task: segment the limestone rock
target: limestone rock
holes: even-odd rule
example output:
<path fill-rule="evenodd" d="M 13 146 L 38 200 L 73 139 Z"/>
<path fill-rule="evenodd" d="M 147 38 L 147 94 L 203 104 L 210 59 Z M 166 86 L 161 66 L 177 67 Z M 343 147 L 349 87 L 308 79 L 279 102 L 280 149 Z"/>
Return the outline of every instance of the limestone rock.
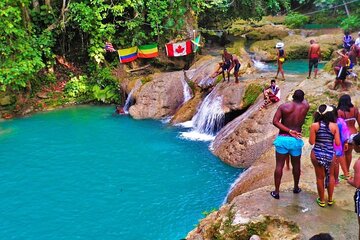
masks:
<path fill-rule="evenodd" d="M 250 46 L 250 51 L 253 51 L 261 60 L 265 61 L 269 61 L 276 60 L 276 51 L 275 46 L 276 42 L 281 41 L 285 43 L 285 50 L 287 59 L 306 59 L 308 56 L 308 49 L 310 44 L 310 40 L 313 39 L 320 44 L 322 55 L 322 59 L 330 59 L 332 52 L 337 49 L 342 42 L 342 35 L 337 35 L 327 34 L 325 35 L 309 37 L 305 37 L 301 35 L 292 35 L 282 38 L 275 39 L 269 40 L 258 41 L 254 43 Z"/>
<path fill-rule="evenodd" d="M 196 113 L 197 108 L 201 101 L 203 97 L 203 93 L 199 91 L 196 91 L 194 97 L 187 102 L 183 105 L 180 108 L 172 118 L 170 122 L 172 124 L 176 124 L 188 121 L 190 121 L 192 118 Z"/>
<path fill-rule="evenodd" d="M 157 73 L 150 77 L 153 79 L 140 87 L 138 91 L 134 95 L 135 103 L 136 104 L 130 107 L 129 112 L 131 116 L 137 119 L 144 119 L 149 118 L 156 119 L 160 119 L 168 116 L 173 115 L 178 108 L 183 102 L 184 98 L 183 93 L 183 87 L 181 79 L 184 74 L 181 70 L 177 72 L 165 73 Z"/>
<path fill-rule="evenodd" d="M 217 135 L 213 143 L 213 151 L 221 160 L 230 165 L 236 167 L 241 167 L 246 168 L 251 166 L 257 158 L 259 158 L 271 145 L 278 131 L 272 124 L 271 120 L 274 115 L 277 106 L 284 101 L 285 97 L 279 103 L 272 105 L 267 109 L 259 110 L 261 105 L 263 104 L 262 96 L 260 96 L 255 104 L 250 107 L 246 112 L 235 119 L 225 126 Z M 290 83 L 283 87 L 280 85 L 282 96 L 286 96 L 295 85 Z"/>
<path fill-rule="evenodd" d="M 282 25 L 272 25 L 268 24 L 261 27 L 257 28 L 250 32 L 246 34 L 246 38 L 249 40 L 257 41 L 262 40 L 268 40 L 276 38 L 276 39 L 280 39 L 284 38 L 289 35 L 290 30 L 286 27 Z"/>

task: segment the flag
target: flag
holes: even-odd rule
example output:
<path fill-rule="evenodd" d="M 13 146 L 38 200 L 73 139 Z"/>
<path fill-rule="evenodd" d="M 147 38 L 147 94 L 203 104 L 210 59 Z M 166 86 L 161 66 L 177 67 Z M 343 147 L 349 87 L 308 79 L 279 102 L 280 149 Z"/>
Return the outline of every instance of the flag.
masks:
<path fill-rule="evenodd" d="M 152 44 L 148 45 L 143 45 L 138 47 L 138 52 L 137 56 L 140 58 L 154 58 L 158 56 L 158 51 L 157 44 Z"/>
<path fill-rule="evenodd" d="M 137 59 L 137 46 L 125 49 L 122 49 L 118 50 L 119 58 L 119 59 L 121 63 L 125 63 L 133 61 L 136 59 Z"/>
<path fill-rule="evenodd" d="M 116 51 L 113 46 L 112 43 L 108 42 L 106 42 L 105 47 L 105 51 L 112 52 Z"/>
<path fill-rule="evenodd" d="M 172 57 L 184 56 L 190 54 L 191 54 L 192 50 L 191 41 L 185 41 L 187 42 L 183 42 L 166 44 L 166 50 L 167 56 Z"/>
<path fill-rule="evenodd" d="M 191 41 L 193 45 L 192 48 L 193 46 L 193 52 L 196 52 L 200 46 L 200 37 L 201 39 L 200 35 L 198 36 L 193 40 L 191 40 Z"/>

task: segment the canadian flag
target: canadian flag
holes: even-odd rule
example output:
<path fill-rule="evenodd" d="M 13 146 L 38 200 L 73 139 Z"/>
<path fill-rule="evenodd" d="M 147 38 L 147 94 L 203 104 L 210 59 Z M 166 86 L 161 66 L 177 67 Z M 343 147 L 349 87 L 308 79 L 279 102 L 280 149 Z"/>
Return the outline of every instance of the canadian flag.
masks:
<path fill-rule="evenodd" d="M 191 41 L 185 41 L 187 42 L 172 43 L 166 44 L 166 52 L 168 57 L 173 57 L 184 56 L 192 53 L 192 45 Z"/>

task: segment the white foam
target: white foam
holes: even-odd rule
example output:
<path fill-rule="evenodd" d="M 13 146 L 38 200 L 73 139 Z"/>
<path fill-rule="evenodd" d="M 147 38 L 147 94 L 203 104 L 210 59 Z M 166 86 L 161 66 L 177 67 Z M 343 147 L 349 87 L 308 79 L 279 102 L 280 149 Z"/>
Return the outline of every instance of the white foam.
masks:
<path fill-rule="evenodd" d="M 197 131 L 192 131 L 188 132 L 180 132 L 180 138 L 193 141 L 213 141 L 215 138 L 215 136 L 203 133 L 201 133 Z"/>
<path fill-rule="evenodd" d="M 189 120 L 191 121 L 187 121 L 185 122 L 176 124 L 173 126 L 177 126 L 185 128 L 192 128 L 193 126 L 193 121 Z"/>
<path fill-rule="evenodd" d="M 161 119 L 159 120 L 164 124 L 165 124 L 169 123 L 173 116 L 169 116 Z"/>

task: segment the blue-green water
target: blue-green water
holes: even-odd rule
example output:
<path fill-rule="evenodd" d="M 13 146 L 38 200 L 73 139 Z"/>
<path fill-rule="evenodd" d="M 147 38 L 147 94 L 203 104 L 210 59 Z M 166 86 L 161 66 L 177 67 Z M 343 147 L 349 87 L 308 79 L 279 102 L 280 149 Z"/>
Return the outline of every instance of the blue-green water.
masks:
<path fill-rule="evenodd" d="M 286 75 L 286 73 L 295 74 L 303 74 L 308 73 L 309 67 L 308 63 L 309 64 L 307 59 L 299 59 L 295 60 L 286 60 L 284 64 L 283 63 L 283 68 Z M 269 63 L 269 70 L 272 71 L 277 71 L 277 67 L 276 62 L 272 62 L 274 63 Z M 322 62 L 318 64 L 318 69 L 322 69 L 326 63 Z"/>
<path fill-rule="evenodd" d="M 202 212 L 220 206 L 231 184 L 241 171 L 223 164 L 209 152 L 207 143 L 186 141 L 178 138 L 178 129 L 166 126 L 160 122 L 147 120 L 137 121 L 125 116 L 113 116 L 113 107 L 80 107 L 39 114 L 27 118 L 0 122 L 0 239 L 44 239 L 48 240 L 57 239 L 179 239 L 185 237 L 202 216 Z"/>

